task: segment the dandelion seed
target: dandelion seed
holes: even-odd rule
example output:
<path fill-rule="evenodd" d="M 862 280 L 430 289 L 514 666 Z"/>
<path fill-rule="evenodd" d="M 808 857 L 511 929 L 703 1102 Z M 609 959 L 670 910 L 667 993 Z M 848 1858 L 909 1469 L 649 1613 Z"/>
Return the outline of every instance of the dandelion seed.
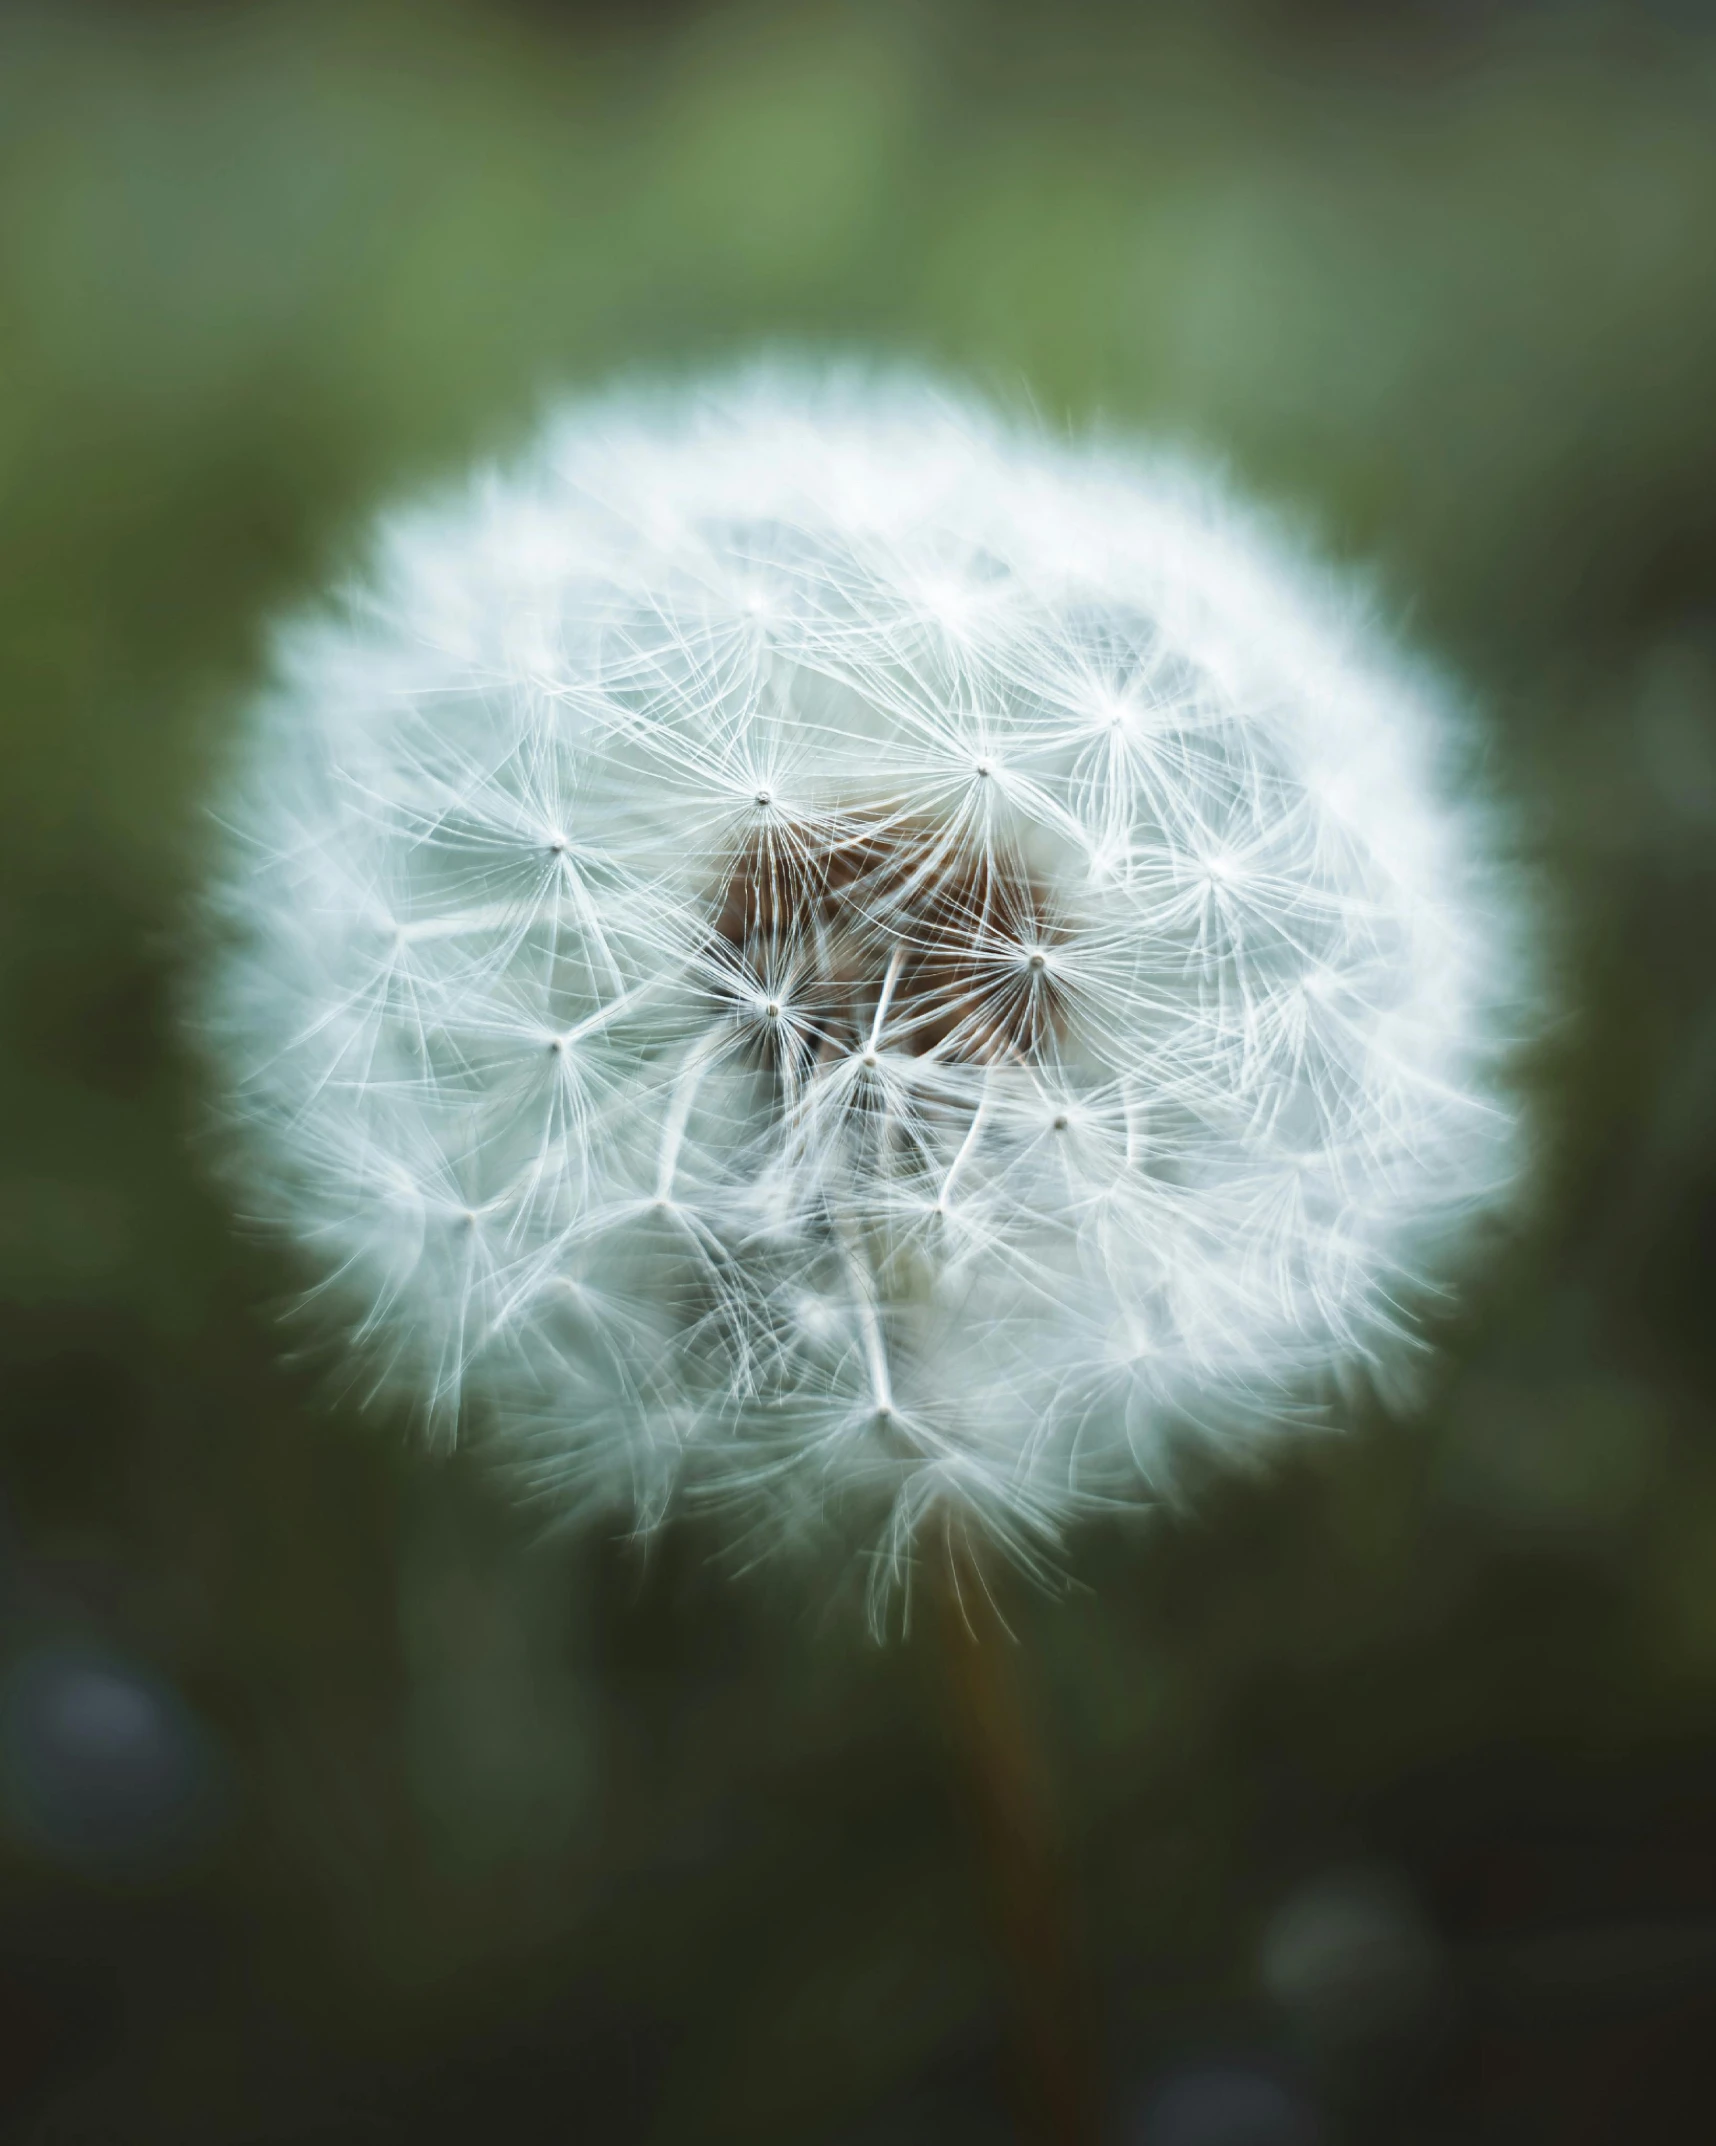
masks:
<path fill-rule="evenodd" d="M 1456 780 L 1462 725 L 1438 685 L 1392 649 L 1354 601 L 1195 475 L 1109 445 L 1057 446 L 926 383 L 760 370 L 685 390 L 574 405 L 511 474 L 389 519 L 364 590 L 281 638 L 277 685 L 254 713 L 222 816 L 235 831 L 212 901 L 226 937 L 203 998 L 255 1204 L 309 1250 L 375 1378 L 454 1418 L 474 1402 L 542 1495 L 626 1503 L 647 1524 L 697 1492 L 759 1499 L 779 1518 L 847 1496 L 878 1501 L 886 1556 L 949 1511 L 1022 1549 L 1161 1472 L 1178 1438 L 1251 1439 L 1294 1424 L 1358 1368 L 1391 1377 L 1414 1352 L 1413 1307 L 1445 1288 L 1470 1219 L 1508 1194 L 1521 1147 L 1500 1071 L 1521 986 L 1516 894 L 1496 862 L 1492 816 Z"/>

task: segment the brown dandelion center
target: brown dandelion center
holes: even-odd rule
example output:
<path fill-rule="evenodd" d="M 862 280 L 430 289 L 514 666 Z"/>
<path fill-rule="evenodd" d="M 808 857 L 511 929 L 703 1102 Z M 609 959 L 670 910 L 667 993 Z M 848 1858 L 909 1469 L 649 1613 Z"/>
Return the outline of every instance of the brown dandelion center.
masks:
<path fill-rule="evenodd" d="M 879 811 L 841 814 L 812 822 L 774 815 L 749 836 L 727 864 L 716 909 L 714 971 L 735 1015 L 755 1027 L 758 1051 L 788 1076 L 852 1053 L 867 1067 L 899 1054 L 963 1064 L 1029 1061 L 1065 1028 L 1068 988 L 1058 959 L 1067 937 L 1040 882 L 1009 845 Z"/>

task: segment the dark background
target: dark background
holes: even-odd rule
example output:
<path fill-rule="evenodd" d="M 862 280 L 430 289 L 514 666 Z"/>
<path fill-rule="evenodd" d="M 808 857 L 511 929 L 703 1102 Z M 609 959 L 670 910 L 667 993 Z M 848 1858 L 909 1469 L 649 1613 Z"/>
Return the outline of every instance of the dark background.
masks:
<path fill-rule="evenodd" d="M 265 621 L 334 573 L 383 497 L 517 441 L 550 391 L 786 337 L 929 357 L 1060 423 L 1102 415 L 1196 442 L 1379 575 L 1391 607 L 1472 685 L 1555 904 L 1556 1026 L 1529 1071 L 1544 1158 L 1533 1212 L 1451 1329 L 1432 1405 L 1193 1488 L 1182 1511 L 1080 1537 L 1063 1597 L 1014 1597 L 1018 1674 L 1056 1797 L 1106 2123 L 1124 2146 L 1612 2142 L 1716 2136 L 1716 42 L 1695 6 L 1219 4 L 1110 12 L 928 0 L 829 8 L 61 5 L 0 14 L 0 2133 L 30 2142 L 748 2141 L 863 2146 L 1010 2140 L 1005 1994 L 929 1634 L 878 1649 L 830 1574 L 731 1575 L 716 1534 L 547 1539 L 470 1457 L 425 1455 L 403 1422 L 331 1402 L 278 1319 L 292 1273 L 238 1233 L 198 1154 L 201 1073 L 176 1029 L 208 771 L 259 669 Z"/>

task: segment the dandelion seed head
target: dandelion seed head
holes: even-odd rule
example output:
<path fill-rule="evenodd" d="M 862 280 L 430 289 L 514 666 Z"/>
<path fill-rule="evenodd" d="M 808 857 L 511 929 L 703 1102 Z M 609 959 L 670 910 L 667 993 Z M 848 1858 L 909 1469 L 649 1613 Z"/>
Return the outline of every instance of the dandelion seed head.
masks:
<path fill-rule="evenodd" d="M 232 837 L 210 901 L 222 936 L 202 1000 L 254 1205 L 304 1246 L 372 1378 L 452 1421 L 474 1406 L 542 1497 L 623 1504 L 651 1525 L 686 1495 L 748 1498 L 783 1516 L 850 1497 L 876 1505 L 890 1556 L 947 1507 L 1017 1544 L 1154 1479 L 1180 1438 L 1250 1441 L 1298 1424 L 1357 1370 L 1395 1376 L 1477 1217 L 1507 1199 L 1522 1159 L 1504 1065 L 1525 994 L 1519 906 L 1488 809 L 1459 779 L 1464 723 L 1446 690 L 1392 646 L 1360 602 L 1200 476 L 1111 443 L 1056 444 L 933 382 L 764 368 L 660 393 L 623 392 L 566 409 L 514 469 L 385 520 L 364 585 L 281 635 L 275 684 L 254 709 L 221 812 Z"/>

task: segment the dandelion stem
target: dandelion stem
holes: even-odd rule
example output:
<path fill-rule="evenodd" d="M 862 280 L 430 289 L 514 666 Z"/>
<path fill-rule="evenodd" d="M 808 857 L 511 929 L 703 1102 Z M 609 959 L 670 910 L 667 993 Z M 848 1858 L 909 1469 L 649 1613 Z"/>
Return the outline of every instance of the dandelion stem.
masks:
<path fill-rule="evenodd" d="M 964 1533 L 948 1529 L 945 1560 L 935 1574 L 940 1650 L 949 1686 L 951 1730 L 959 1742 L 968 1802 L 982 1854 L 986 1892 L 1009 1983 L 1009 2050 L 1023 2121 L 1020 2137 L 1049 2146 L 1093 2146 L 1098 2130 L 1094 2071 L 1082 2007 L 1064 1864 L 1047 1773 L 1023 1683 L 1019 1649 Z"/>

